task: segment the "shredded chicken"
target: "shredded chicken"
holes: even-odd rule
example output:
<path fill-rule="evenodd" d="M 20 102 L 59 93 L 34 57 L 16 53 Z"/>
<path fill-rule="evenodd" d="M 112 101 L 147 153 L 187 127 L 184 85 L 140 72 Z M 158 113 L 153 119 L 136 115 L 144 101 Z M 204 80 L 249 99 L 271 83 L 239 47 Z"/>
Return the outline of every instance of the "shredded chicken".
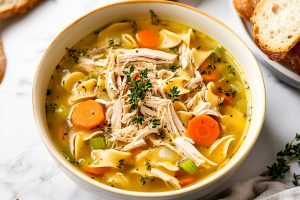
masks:
<path fill-rule="evenodd" d="M 152 62 L 156 64 L 172 64 L 176 60 L 177 56 L 178 55 L 174 54 L 167 53 L 163 51 L 154 50 L 143 48 L 139 48 L 137 49 L 133 49 L 129 50 L 121 49 L 115 50 L 118 52 L 123 53 L 118 55 L 117 60 L 118 63 L 126 62 L 130 61 L 131 62 L 136 62 L 140 61 L 147 62 Z"/>
<path fill-rule="evenodd" d="M 197 166 L 200 166 L 206 163 L 207 163 L 210 165 L 214 166 L 217 164 L 209 160 L 205 157 L 194 147 L 193 143 L 194 143 L 192 139 L 188 138 L 183 136 L 184 137 L 179 137 L 174 140 L 174 143 L 178 149 L 184 156 L 189 158 L 193 160 Z"/>
<path fill-rule="evenodd" d="M 121 128 L 122 111 L 122 109 L 124 102 L 123 100 L 116 100 L 113 106 L 112 111 L 112 115 L 109 121 L 111 124 L 112 128 L 117 128 L 117 129 Z"/>
<path fill-rule="evenodd" d="M 84 64 L 91 65 L 107 66 L 106 71 L 101 72 L 105 79 L 105 87 L 110 100 L 98 98 L 94 100 L 106 106 L 106 118 L 107 122 L 111 127 L 111 140 L 114 148 L 124 152 L 128 152 L 134 149 L 146 146 L 149 140 L 154 147 L 164 146 L 183 158 L 191 158 L 197 166 L 203 166 L 207 165 L 214 166 L 217 164 L 205 158 L 194 146 L 192 139 L 182 136 L 186 129 L 182 122 L 176 113 L 169 93 L 167 96 L 165 88 L 169 80 L 178 76 L 178 74 L 169 70 L 170 64 L 179 64 L 191 74 L 193 74 L 186 84 L 181 86 L 187 89 L 189 93 L 196 89 L 199 90 L 183 102 L 185 106 L 185 112 L 190 115 L 200 115 L 205 114 L 220 117 L 222 116 L 216 108 L 211 108 L 211 104 L 204 100 L 207 89 L 199 72 L 193 68 L 191 50 L 184 43 L 180 47 L 179 61 L 178 55 L 156 50 L 140 48 L 134 49 L 110 49 L 107 58 L 95 61 L 88 58 L 81 58 L 80 62 Z M 140 72 L 147 69 L 147 78 L 150 82 L 152 87 L 145 95 L 143 99 L 137 102 L 138 109 L 131 109 L 131 103 L 129 100 L 131 92 L 128 81 L 140 78 Z M 176 189 L 181 187 L 177 179 L 165 172 L 156 168 L 152 168 L 150 174 L 160 178 L 168 185 Z M 156 135 L 160 135 L 162 130 L 168 139 L 159 139 Z M 131 66 L 134 66 L 129 78 L 126 74 Z M 166 167 L 166 169 L 178 170 L 178 166 Z M 73 127 L 69 116 L 67 121 L 69 126 Z M 141 121 L 134 121 L 139 116 Z M 153 119 L 157 120 L 154 125 Z M 164 65 L 169 66 L 164 69 Z M 92 55 L 96 57 L 97 53 Z"/>
<path fill-rule="evenodd" d="M 123 148 L 123 151 L 130 151 L 136 148 L 141 147 L 146 145 L 146 143 L 144 139 L 142 139 L 140 140 L 134 141 L 130 143 Z"/>
<path fill-rule="evenodd" d="M 200 73 L 198 72 L 200 71 L 195 71 L 195 77 L 190 80 L 186 85 L 185 87 L 190 90 L 192 90 L 202 86 L 203 84 L 203 79 Z"/>
<path fill-rule="evenodd" d="M 181 63 L 182 68 L 185 69 L 193 64 L 191 64 L 192 62 L 192 54 L 190 49 L 184 44 L 182 44 L 180 48 L 181 56 L 180 54 L 179 59 Z"/>

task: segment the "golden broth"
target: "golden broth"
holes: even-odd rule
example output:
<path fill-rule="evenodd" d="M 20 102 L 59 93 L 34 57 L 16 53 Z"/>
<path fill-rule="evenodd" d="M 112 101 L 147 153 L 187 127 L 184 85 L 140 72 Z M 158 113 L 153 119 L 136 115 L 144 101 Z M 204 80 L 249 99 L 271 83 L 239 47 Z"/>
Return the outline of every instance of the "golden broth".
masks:
<path fill-rule="evenodd" d="M 159 23 L 153 23 L 153 19 L 143 19 L 122 21 L 122 23 L 131 23 L 130 28 L 119 26 L 112 32 L 104 33 L 110 26 L 100 29 L 82 39 L 73 47 L 67 50 L 66 54 L 57 66 L 50 81 L 47 93 L 46 108 L 48 125 L 54 141 L 65 157 L 77 167 L 91 177 L 105 184 L 127 190 L 155 192 L 177 189 L 169 185 L 166 181 L 154 176 L 145 174 L 145 176 L 135 172 L 139 170 L 136 157 L 146 150 L 157 149 L 161 152 L 167 147 L 155 147 L 145 138 L 146 145 L 130 150 L 130 155 L 128 159 L 119 160 L 119 166 L 106 167 L 105 172 L 92 172 L 85 167 L 95 163 L 95 158 L 90 154 L 93 150 L 89 139 L 83 140 L 97 131 L 103 131 L 99 135 L 105 139 L 105 149 L 114 148 L 120 150 L 126 143 L 111 141 L 111 127 L 105 123 L 89 130 L 70 125 L 69 114 L 78 103 L 93 99 L 111 100 L 107 92 L 108 88 L 105 84 L 105 74 L 106 66 L 99 66 L 97 62 L 105 60 L 110 50 L 137 48 L 141 45 L 136 41 L 135 33 L 140 30 L 152 30 L 158 32 L 165 29 L 183 38 L 191 30 L 189 37 L 189 50 L 194 49 L 202 56 L 203 52 L 212 51 L 205 60 L 211 64 L 202 69 L 198 69 L 202 77 L 209 76 L 213 73 L 217 73 L 218 77 L 212 81 L 202 81 L 203 87 L 206 93 L 208 82 L 214 82 L 213 93 L 221 101 L 213 108 L 209 108 L 217 111 L 222 117 L 212 117 L 219 123 L 221 132 L 218 138 L 233 138 L 228 145 L 228 150 L 222 143 L 211 152 L 211 146 L 203 146 L 195 144 L 194 147 L 204 156 L 211 161 L 218 164 L 211 166 L 207 164 L 197 166 L 197 171 L 190 175 L 181 168 L 174 171 L 167 170 L 163 167 L 154 165 L 161 161 L 156 158 L 149 157 L 151 164 L 148 171 L 155 167 L 178 180 L 181 188 L 194 183 L 208 176 L 221 167 L 230 159 L 242 141 L 247 128 L 247 124 L 250 114 L 248 107 L 249 88 L 243 78 L 242 72 L 228 52 L 215 41 L 204 34 L 184 25 L 159 19 Z M 172 69 L 173 64 L 159 65 L 160 70 L 165 68 L 172 73 L 175 69 L 181 77 L 186 70 L 182 70 L 177 58 L 176 67 Z M 188 94 L 178 96 L 178 101 L 185 102 L 200 92 L 201 88 L 190 89 Z M 183 40 L 173 48 L 162 48 L 158 50 L 174 54 L 180 54 L 180 49 L 184 42 Z M 90 85 L 84 86 L 93 87 L 92 82 L 96 87 L 88 93 L 86 88 L 78 93 L 78 86 L 88 80 L 92 80 Z M 125 45 L 122 38 L 125 34 L 129 34 L 134 40 L 138 47 L 129 47 L 131 43 Z M 73 81 L 65 78 L 75 72 L 82 72 Z M 176 168 L 185 155 L 172 157 L 176 160 L 174 167 Z M 159 136 L 154 134 L 153 138 L 166 141 L 164 132 Z M 83 58 L 87 59 L 93 64 L 81 64 Z M 229 102 L 222 101 L 222 94 L 224 98 L 230 97 Z M 178 150 L 177 146 L 172 143 L 173 137 L 169 143 Z M 170 97 L 169 91 L 165 91 L 166 96 Z M 107 112 L 108 107 L 102 105 Z M 171 163 L 172 160 L 162 160 Z M 190 78 L 194 74 L 187 74 Z M 162 126 L 162 130 L 167 128 Z M 128 70 L 129 66 L 124 68 Z M 224 160 L 224 151 L 226 155 Z"/>

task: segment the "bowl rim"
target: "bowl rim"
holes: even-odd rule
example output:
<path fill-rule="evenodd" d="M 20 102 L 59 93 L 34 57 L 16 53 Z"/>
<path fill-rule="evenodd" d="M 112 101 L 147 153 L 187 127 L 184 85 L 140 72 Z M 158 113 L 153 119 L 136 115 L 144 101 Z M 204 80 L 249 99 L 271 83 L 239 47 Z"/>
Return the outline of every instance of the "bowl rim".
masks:
<path fill-rule="evenodd" d="M 145 197 L 149 198 L 166 197 L 170 197 L 193 192 L 198 189 L 206 187 L 215 182 L 221 179 L 240 164 L 244 160 L 251 150 L 260 134 L 262 126 L 264 121 L 266 108 L 266 94 L 263 76 L 256 59 L 245 43 L 237 34 L 221 21 L 199 9 L 188 5 L 172 1 L 158 0 L 141 0 L 137 1 L 127 0 L 102 6 L 83 15 L 71 23 L 60 32 L 52 41 L 44 53 L 39 63 L 35 73 L 32 88 L 32 104 L 35 122 L 39 134 L 42 138 L 43 142 L 51 154 L 67 172 L 84 182 L 99 190 L 109 191 L 115 195 L 124 195 L 128 197 Z M 244 47 L 245 51 L 249 52 L 255 62 L 255 66 L 251 66 L 257 71 L 257 77 L 262 84 L 263 89 L 262 104 L 262 112 L 261 119 L 259 119 L 256 134 L 245 150 L 241 154 L 239 159 L 232 163 L 230 167 L 220 169 L 212 175 L 202 181 L 199 182 L 178 190 L 159 192 L 143 192 L 126 190 L 112 187 L 97 181 L 91 178 L 79 170 L 63 157 L 56 146 L 53 141 L 48 135 L 46 129 L 42 124 L 41 118 L 38 118 L 38 109 L 35 97 L 36 95 L 36 90 L 37 80 L 43 65 L 44 61 L 52 48 L 56 43 L 63 36 L 65 32 L 85 18 L 93 14 L 115 6 L 131 4 L 142 4 L 144 3 L 167 4 L 182 7 L 187 10 L 196 12 L 212 20 L 226 29 L 231 33 L 232 37 L 235 37 L 240 44 Z M 249 127 L 253 120 L 250 121 Z M 244 144 L 244 140 L 240 147 Z"/>

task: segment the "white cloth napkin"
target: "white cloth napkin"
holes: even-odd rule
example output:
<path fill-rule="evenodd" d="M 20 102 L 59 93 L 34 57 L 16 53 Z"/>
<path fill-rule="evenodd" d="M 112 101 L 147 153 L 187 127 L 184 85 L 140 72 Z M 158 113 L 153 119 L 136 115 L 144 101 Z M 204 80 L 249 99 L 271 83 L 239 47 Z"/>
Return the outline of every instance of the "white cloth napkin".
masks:
<path fill-rule="evenodd" d="M 219 195 L 218 198 L 220 200 L 300 200 L 300 187 L 292 187 L 280 182 L 271 180 L 270 178 L 259 176 L 261 177 L 256 177 L 245 182 L 236 184 L 231 187 Z"/>

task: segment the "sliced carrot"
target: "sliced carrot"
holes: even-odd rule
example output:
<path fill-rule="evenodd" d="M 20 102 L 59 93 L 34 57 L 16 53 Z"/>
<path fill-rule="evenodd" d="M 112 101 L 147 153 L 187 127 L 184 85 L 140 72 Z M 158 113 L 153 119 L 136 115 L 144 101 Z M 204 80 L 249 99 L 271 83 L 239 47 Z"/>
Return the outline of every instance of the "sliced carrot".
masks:
<path fill-rule="evenodd" d="M 195 182 L 196 178 L 194 176 L 188 175 L 184 175 L 179 177 L 178 176 L 179 183 L 183 186 L 185 186 L 190 184 L 194 182 Z"/>
<path fill-rule="evenodd" d="M 77 105 L 73 111 L 72 116 L 72 123 L 76 126 L 80 128 L 88 129 L 92 129 L 102 124 L 105 120 L 105 114 L 104 109 L 100 104 L 93 100 L 88 100 Z"/>
<path fill-rule="evenodd" d="M 194 143 L 204 146 L 208 146 L 212 144 L 218 137 L 220 133 L 219 126 L 219 125 L 217 121 L 211 117 L 207 115 L 201 115 L 194 117 L 189 123 L 187 127 L 187 136 L 191 138 L 196 142 Z"/>
<path fill-rule="evenodd" d="M 138 32 L 137 31 L 136 37 L 138 41 L 140 46 L 146 48 L 156 48 L 158 45 L 160 41 L 158 32 L 150 29 L 145 29 Z"/>
<path fill-rule="evenodd" d="M 218 72 L 214 69 L 210 67 L 208 67 L 212 64 L 209 60 L 205 60 L 200 66 L 201 74 L 204 81 L 207 82 L 213 81 L 217 80 L 220 76 Z"/>
<path fill-rule="evenodd" d="M 107 167 L 94 167 L 86 166 L 82 166 L 82 170 L 88 173 L 96 175 L 101 175 L 105 173 L 111 169 Z"/>
<path fill-rule="evenodd" d="M 224 93 L 219 92 L 219 96 L 223 98 L 224 98 L 224 100 L 225 104 L 229 105 L 233 105 L 234 103 L 234 99 L 230 96 L 228 96 Z"/>

